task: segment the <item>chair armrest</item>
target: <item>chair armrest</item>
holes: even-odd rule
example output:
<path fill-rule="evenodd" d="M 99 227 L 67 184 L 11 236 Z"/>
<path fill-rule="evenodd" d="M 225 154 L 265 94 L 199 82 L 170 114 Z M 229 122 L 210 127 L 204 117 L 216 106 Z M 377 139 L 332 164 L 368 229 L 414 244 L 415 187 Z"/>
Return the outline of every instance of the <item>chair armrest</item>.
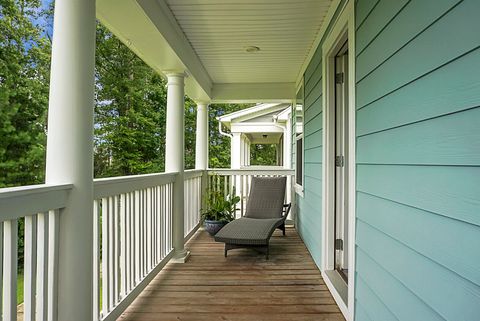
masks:
<path fill-rule="evenodd" d="M 283 207 L 283 213 L 282 218 L 285 219 L 288 215 L 290 211 L 291 207 L 291 203 L 287 203 L 289 204 L 284 204 Z"/>

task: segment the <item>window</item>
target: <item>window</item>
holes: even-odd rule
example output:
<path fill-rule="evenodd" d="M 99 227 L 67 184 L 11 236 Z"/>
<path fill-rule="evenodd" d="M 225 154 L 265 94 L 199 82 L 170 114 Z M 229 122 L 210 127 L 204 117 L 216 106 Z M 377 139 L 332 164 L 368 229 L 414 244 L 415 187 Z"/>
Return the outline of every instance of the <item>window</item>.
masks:
<path fill-rule="evenodd" d="M 304 157 L 304 143 L 303 139 L 304 113 L 304 88 L 303 83 L 297 92 L 295 102 L 294 118 L 295 120 L 295 134 L 296 150 L 295 157 L 296 155 L 295 166 L 296 188 L 297 192 L 303 193 L 303 191 Z"/>
<path fill-rule="evenodd" d="M 297 157 L 296 158 L 296 184 L 302 186 L 303 186 L 303 154 L 303 137 L 299 137 L 296 141 L 296 153 Z"/>

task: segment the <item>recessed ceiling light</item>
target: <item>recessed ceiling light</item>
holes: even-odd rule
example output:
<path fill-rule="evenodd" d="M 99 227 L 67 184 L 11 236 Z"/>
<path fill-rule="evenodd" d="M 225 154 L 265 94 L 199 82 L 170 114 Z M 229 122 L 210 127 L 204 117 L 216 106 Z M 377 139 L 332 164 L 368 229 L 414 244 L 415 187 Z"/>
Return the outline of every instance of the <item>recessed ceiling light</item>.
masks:
<path fill-rule="evenodd" d="M 252 53 L 260 51 L 260 48 L 256 46 L 247 46 L 246 48 L 245 46 L 245 51 L 248 53 Z"/>

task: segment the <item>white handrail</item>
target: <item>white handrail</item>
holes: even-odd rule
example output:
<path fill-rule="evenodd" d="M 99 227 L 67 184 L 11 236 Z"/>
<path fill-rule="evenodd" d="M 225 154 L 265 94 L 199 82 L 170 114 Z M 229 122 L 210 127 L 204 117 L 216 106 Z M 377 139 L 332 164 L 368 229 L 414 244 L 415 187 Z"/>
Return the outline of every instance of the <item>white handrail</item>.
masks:
<path fill-rule="evenodd" d="M 109 178 L 95 179 L 94 182 L 94 199 L 99 199 L 105 197 L 127 193 L 151 187 L 172 183 L 174 182 L 178 173 L 176 172 L 172 172 L 168 173 L 162 173 L 139 175 L 125 176 Z"/>
<path fill-rule="evenodd" d="M 217 169 L 208 169 L 208 173 L 211 175 L 236 175 L 234 174 L 243 175 L 295 175 L 295 171 L 292 169 L 282 169 L 284 168 L 274 169 L 270 168 L 266 169 L 259 168 L 249 169 L 223 169 L 219 168 Z"/>
<path fill-rule="evenodd" d="M 17 219 L 30 215 L 31 215 L 65 207 L 69 191 L 73 188 L 73 184 L 64 184 L 52 185 L 42 184 L 40 185 L 34 185 L 0 189 L 0 222 Z"/>
<path fill-rule="evenodd" d="M 184 173 L 184 180 L 188 180 L 193 178 L 200 177 L 203 175 L 204 170 L 194 169 L 190 169 L 192 170 L 185 170 Z"/>

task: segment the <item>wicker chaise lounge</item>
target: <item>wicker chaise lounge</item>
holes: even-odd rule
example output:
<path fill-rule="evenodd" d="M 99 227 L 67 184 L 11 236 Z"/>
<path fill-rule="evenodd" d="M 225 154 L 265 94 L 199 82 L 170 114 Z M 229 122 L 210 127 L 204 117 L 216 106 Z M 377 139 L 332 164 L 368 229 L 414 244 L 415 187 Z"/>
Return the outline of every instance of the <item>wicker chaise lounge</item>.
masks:
<path fill-rule="evenodd" d="M 286 181 L 286 177 L 252 177 L 251 188 L 246 208 L 245 216 L 230 222 L 215 235 L 215 241 L 225 243 L 225 249 L 224 254 L 226 258 L 228 250 L 239 248 L 252 248 L 256 250 L 265 252 L 267 261 L 269 256 L 269 240 L 276 228 L 280 228 L 285 236 L 285 221 L 290 209 L 291 204 L 284 204 Z"/>

